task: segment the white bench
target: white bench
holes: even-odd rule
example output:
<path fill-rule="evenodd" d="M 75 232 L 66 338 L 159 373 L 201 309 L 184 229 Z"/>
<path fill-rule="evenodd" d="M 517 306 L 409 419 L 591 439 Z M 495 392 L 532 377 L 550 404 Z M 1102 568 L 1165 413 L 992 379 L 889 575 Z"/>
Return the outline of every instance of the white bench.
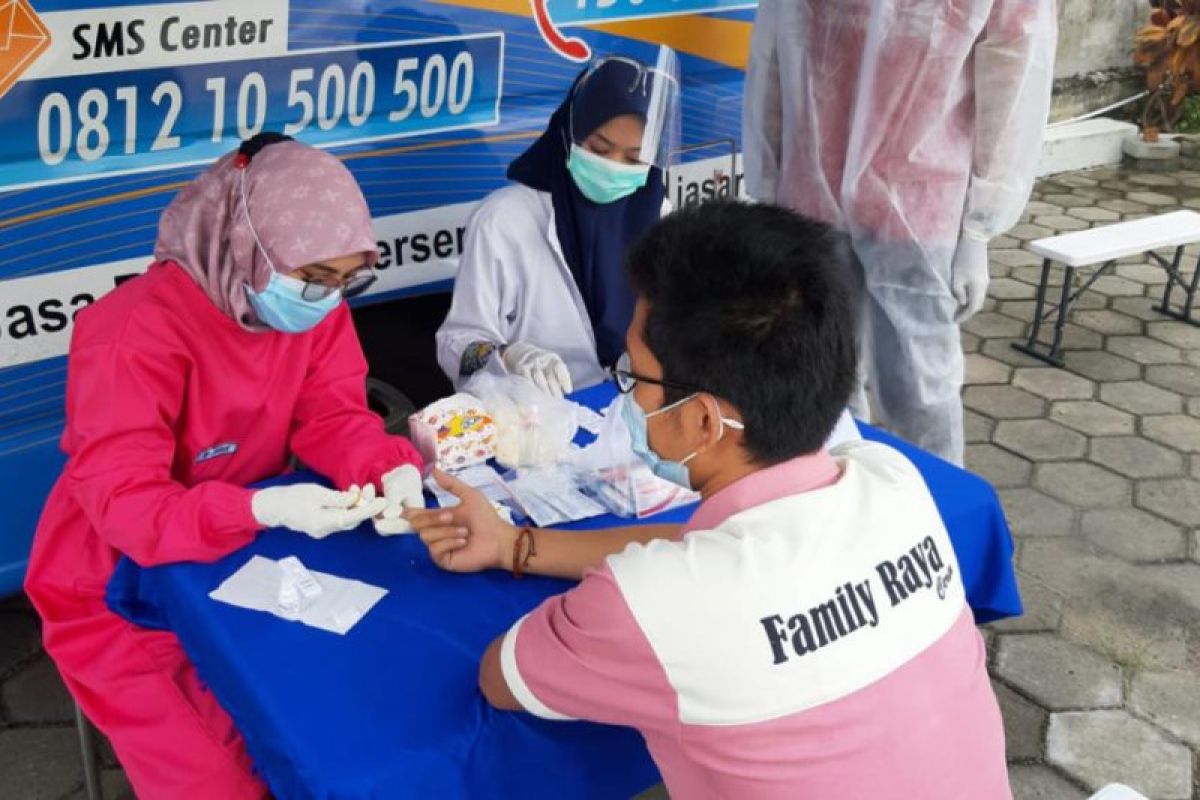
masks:
<path fill-rule="evenodd" d="M 1072 305 L 1099 278 L 1111 270 L 1121 258 L 1132 255 L 1147 254 L 1165 270 L 1168 276 L 1161 302 L 1154 310 L 1187 323 L 1200 326 L 1193 313 L 1200 277 L 1200 259 L 1189 278 L 1185 279 L 1181 269 L 1185 245 L 1200 242 L 1200 213 L 1193 211 L 1177 211 L 1133 221 L 1118 223 L 1037 240 L 1030 243 L 1030 250 L 1044 258 L 1036 299 L 1034 318 L 1025 341 L 1012 344 L 1015 349 L 1056 366 L 1063 366 L 1060 349 L 1064 327 Z M 1047 298 L 1051 269 L 1053 262 L 1063 265 L 1065 271 L 1058 303 L 1047 308 Z M 1051 343 L 1041 342 L 1041 326 L 1052 315 L 1056 315 Z M 1075 270 L 1100 265 L 1080 287 L 1075 288 Z M 1171 297 L 1177 285 L 1184 294 L 1181 309 L 1175 310 L 1171 305 Z M 1175 247 L 1174 257 L 1169 261 L 1153 251 Z"/>

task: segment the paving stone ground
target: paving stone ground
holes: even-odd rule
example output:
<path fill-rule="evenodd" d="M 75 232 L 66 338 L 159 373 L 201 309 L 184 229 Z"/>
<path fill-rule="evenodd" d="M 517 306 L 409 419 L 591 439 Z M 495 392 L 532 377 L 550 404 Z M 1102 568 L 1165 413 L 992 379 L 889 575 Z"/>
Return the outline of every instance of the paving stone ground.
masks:
<path fill-rule="evenodd" d="M 1200 172 L 1144 173 L 1108 167 L 1040 181 L 1020 225 L 991 244 L 992 289 L 988 309 L 966 325 L 968 465 L 998 488 L 1015 537 L 1017 567 L 1027 614 L 986 627 L 993 683 L 1005 720 L 1011 782 L 1016 800 L 1082 800 L 1108 781 L 1123 781 L 1155 800 L 1200 800 L 1200 329 L 1166 318 L 1150 309 L 1163 286 L 1163 272 L 1144 257 L 1126 259 L 1081 300 L 1066 329 L 1067 369 L 1055 369 L 1014 351 L 1010 346 L 1029 321 L 1041 260 L 1027 249 L 1031 239 L 1185 207 L 1200 207 Z M 27 799 L 82 798 L 82 779 L 68 698 L 39 645 L 35 615 L 21 598 L 0 601 L 0 796 Z M 106 799 L 133 797 L 113 757 L 104 755 Z M 1200 248 L 1189 248 L 1188 270 L 1195 264 Z M 665 797 L 660 788 L 645 797 Z"/>
<path fill-rule="evenodd" d="M 37 616 L 23 596 L 0 600 L 0 797 L 13 800 L 81 800 L 85 797 L 82 765 L 71 700 L 51 662 L 42 651 Z M 109 748 L 104 743 L 99 754 L 102 770 L 102 787 L 105 800 L 133 800 L 134 795 Z"/>
<path fill-rule="evenodd" d="M 1150 308 L 1162 290 L 1163 272 L 1143 256 L 1123 262 L 1070 317 L 1065 370 L 1005 354 L 1011 342 L 1007 320 L 1030 320 L 1025 303 L 1040 274 L 1026 251 L 1031 225 L 1057 233 L 1195 205 L 1200 198 L 1200 172 L 1142 174 L 1110 167 L 1044 180 L 1038 184 L 1017 237 L 992 244 L 991 265 L 998 303 L 964 348 L 988 358 L 969 369 L 964 395 L 973 433 L 967 465 L 997 484 L 1014 534 L 1026 616 L 990 626 L 991 670 L 1005 720 L 1013 791 L 1018 800 L 1077 800 L 1111 781 L 1125 782 L 1152 798 L 1200 799 L 1200 460 L 1200 329 L 1160 316 Z M 1080 181 L 1110 193 L 1092 200 L 1078 196 Z M 1080 347 L 1070 341 L 1072 326 L 1088 332 Z M 993 361 L 1016 367 L 1006 381 Z M 1198 255 L 1190 252 L 1186 264 L 1191 270 Z"/>

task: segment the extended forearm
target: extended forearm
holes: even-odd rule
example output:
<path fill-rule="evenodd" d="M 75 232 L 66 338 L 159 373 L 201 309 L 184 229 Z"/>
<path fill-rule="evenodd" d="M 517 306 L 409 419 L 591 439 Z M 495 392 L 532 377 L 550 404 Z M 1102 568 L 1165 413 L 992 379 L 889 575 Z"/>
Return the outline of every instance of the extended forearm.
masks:
<path fill-rule="evenodd" d="M 507 546 L 502 548 L 503 557 L 502 568 L 512 571 L 514 554 L 523 562 L 522 571 L 526 573 L 579 580 L 586 569 L 599 567 L 607 556 L 621 552 L 631 543 L 646 543 L 656 539 L 670 539 L 677 536 L 680 526 L 676 524 L 650 524 L 646 525 L 632 525 L 589 531 L 574 531 L 551 529 L 533 529 L 530 536 L 523 540 L 518 551 L 513 548 L 521 529 L 515 529 Z"/>

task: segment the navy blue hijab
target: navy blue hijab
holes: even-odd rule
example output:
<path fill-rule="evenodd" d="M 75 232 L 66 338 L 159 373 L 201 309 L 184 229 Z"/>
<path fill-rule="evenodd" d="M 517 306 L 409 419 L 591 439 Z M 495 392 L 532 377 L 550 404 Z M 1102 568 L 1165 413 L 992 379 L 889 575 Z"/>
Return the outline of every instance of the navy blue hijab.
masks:
<path fill-rule="evenodd" d="M 661 216 L 664 193 L 661 170 L 652 166 L 646 184 L 630 196 L 609 204 L 598 204 L 586 198 L 577 187 L 566 166 L 571 142 L 571 97 L 583 76 L 578 76 L 567 98 L 551 117 L 545 133 L 508 167 L 508 179 L 551 194 L 559 245 L 584 301 L 594 333 L 601 366 L 613 366 L 625 349 L 625 335 L 632 318 L 635 299 L 625 269 L 625 256 L 631 245 L 655 224 Z M 611 119 L 630 113 L 646 118 L 647 100 L 643 92 L 629 92 L 629 67 L 610 63 L 600 65 L 588 80 L 588 107 L 576 110 L 576 132 L 581 140 Z"/>

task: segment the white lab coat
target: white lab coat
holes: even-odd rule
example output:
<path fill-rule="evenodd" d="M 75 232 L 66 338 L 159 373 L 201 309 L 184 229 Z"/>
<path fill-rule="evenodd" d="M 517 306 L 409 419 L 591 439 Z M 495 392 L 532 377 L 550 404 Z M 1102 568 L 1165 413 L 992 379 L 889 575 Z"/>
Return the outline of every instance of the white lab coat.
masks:
<path fill-rule="evenodd" d="M 438 363 L 457 389 L 468 379 L 460 375 L 462 353 L 470 344 L 481 341 L 502 344 L 525 342 L 560 355 L 569 370 L 574 390 L 602 383 L 609 376 L 599 363 L 594 335 L 587 309 L 558 242 L 551 194 L 514 183 L 488 195 L 470 218 L 449 313 L 436 335 Z M 498 355 L 492 354 L 484 369 L 499 375 L 506 371 Z M 669 214 L 672 206 L 664 200 L 661 215 Z"/>
<path fill-rule="evenodd" d="M 607 377 L 597 358 L 595 339 L 588 313 L 557 239 L 551 195 L 516 183 L 488 194 L 469 220 L 449 313 L 436 335 L 438 363 L 457 388 L 467 379 L 460 375 L 462 354 L 470 344 L 481 341 L 502 344 L 525 342 L 558 354 L 568 367 L 574 387 L 580 389 L 602 382 Z M 487 361 L 485 370 L 501 374 L 506 370 L 496 352 Z"/>

